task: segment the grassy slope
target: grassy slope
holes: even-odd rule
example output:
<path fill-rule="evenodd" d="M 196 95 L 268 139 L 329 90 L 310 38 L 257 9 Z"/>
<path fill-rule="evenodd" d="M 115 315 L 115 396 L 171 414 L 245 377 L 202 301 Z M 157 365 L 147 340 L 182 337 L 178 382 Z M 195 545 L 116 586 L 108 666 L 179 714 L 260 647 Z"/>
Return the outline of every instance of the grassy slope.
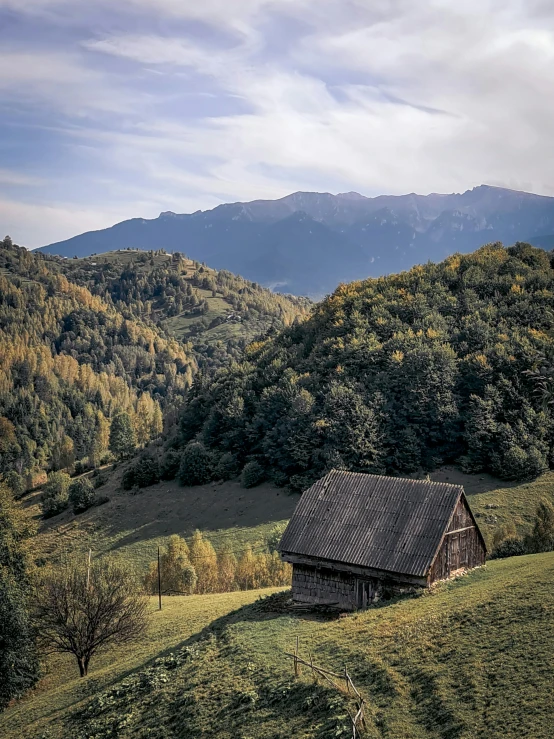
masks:
<path fill-rule="evenodd" d="M 233 739 L 348 736 L 346 709 L 353 704 L 332 688 L 314 684 L 309 673 L 294 681 L 291 666 L 283 655 L 299 635 L 301 654 L 313 653 L 315 662 L 339 671 L 345 663 L 368 703 L 367 737 L 456 739 L 529 737 L 540 739 L 550 737 L 554 702 L 551 667 L 554 656 L 554 553 L 491 562 L 485 567 L 421 597 L 405 599 L 342 618 L 332 619 L 288 612 L 282 596 L 252 604 L 256 592 L 174 599 L 165 611 L 152 613 L 151 637 L 131 654 L 113 653 L 113 664 L 98 661 L 87 682 L 76 679 L 73 667 L 55 686 L 8 710 L 0 722 L 5 737 L 46 735 L 84 737 L 213 737 Z M 178 644 L 189 649 L 145 669 L 144 660 Z M 126 678 L 115 690 L 101 692 L 82 713 L 87 696 L 125 674 Z"/>
<path fill-rule="evenodd" d="M 193 488 L 182 488 L 175 482 L 163 482 L 144 490 L 135 496 L 120 489 L 121 467 L 98 492 L 111 498 L 109 503 L 75 517 L 70 510 L 47 521 L 40 521 L 39 492 L 27 497 L 24 501 L 29 510 L 40 522 L 40 533 L 36 543 L 36 554 L 47 558 L 59 556 L 65 552 L 86 551 L 90 545 L 97 556 L 109 552 L 124 558 L 141 575 L 156 556 L 157 547 L 164 544 L 166 537 L 175 533 L 188 536 L 197 528 L 207 533 L 216 547 L 228 543 L 239 555 L 247 543 L 256 547 L 276 524 L 289 520 L 299 498 L 268 483 L 246 490 L 238 482 L 214 483 Z M 553 500 L 554 472 L 549 472 L 534 481 L 510 486 L 488 475 L 466 475 L 453 468 L 445 468 L 431 475 L 433 479 L 464 485 L 474 512 L 489 546 L 496 527 L 513 520 L 520 534 L 527 532 L 531 526 L 537 503 L 543 496 Z"/>
<path fill-rule="evenodd" d="M 49 520 L 40 522 L 40 531 L 36 541 L 36 554 L 49 558 L 84 551 L 91 547 L 95 555 L 111 553 L 124 558 L 141 576 L 147 570 L 149 562 L 156 557 L 157 546 L 165 544 L 166 537 L 174 533 L 189 536 L 197 528 L 205 532 L 216 547 L 228 543 L 238 556 L 247 544 L 255 546 L 264 539 L 276 523 L 284 522 L 290 517 L 298 500 L 298 495 L 292 495 L 267 483 L 251 489 L 243 489 L 238 482 L 216 483 L 190 488 L 182 488 L 175 482 L 162 482 L 135 495 L 120 489 L 121 468 L 110 475 L 108 481 L 98 492 L 109 497 L 111 502 L 76 516 L 69 510 Z M 27 497 L 24 502 L 33 516 L 40 520 L 40 492 Z"/>

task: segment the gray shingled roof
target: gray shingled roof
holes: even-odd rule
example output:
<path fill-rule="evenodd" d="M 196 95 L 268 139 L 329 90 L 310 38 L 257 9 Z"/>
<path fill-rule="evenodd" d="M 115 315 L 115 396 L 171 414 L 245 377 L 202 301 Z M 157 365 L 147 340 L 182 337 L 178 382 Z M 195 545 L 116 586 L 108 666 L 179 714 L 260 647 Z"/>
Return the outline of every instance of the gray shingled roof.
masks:
<path fill-rule="evenodd" d="M 333 470 L 304 492 L 278 546 L 281 552 L 306 556 L 413 576 L 426 576 L 433 560 L 463 487 L 445 483 L 380 476 Z"/>

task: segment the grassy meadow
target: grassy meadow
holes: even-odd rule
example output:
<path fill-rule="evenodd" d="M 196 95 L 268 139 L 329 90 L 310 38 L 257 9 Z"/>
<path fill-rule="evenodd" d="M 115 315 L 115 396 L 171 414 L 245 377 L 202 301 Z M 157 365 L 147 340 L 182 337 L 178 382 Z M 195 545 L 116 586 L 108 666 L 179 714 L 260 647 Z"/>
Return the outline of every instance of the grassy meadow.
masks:
<path fill-rule="evenodd" d="M 289 592 L 274 589 L 183 597 L 165 597 L 162 612 L 151 598 L 148 634 L 131 648 L 116 649 L 94 659 L 87 679 L 80 679 L 73 658 L 56 655 L 46 658 L 43 678 L 35 691 L 0 716 L 0 737 L 100 739 L 111 737 L 212 737 L 231 739 L 350 737 L 348 711 L 355 709 L 350 696 L 313 680 L 308 670 L 295 680 L 290 662 L 284 655 L 299 637 L 301 654 L 336 672 L 346 666 L 367 702 L 365 736 L 410 739 L 483 739 L 527 737 L 537 739 L 552 737 L 549 718 L 554 712 L 551 666 L 554 659 L 554 553 L 498 560 L 423 595 L 396 600 L 344 617 L 295 611 L 289 606 Z M 190 535 L 196 527 L 204 531 L 217 547 L 228 542 L 238 554 L 247 545 L 260 546 L 275 524 L 288 520 L 299 498 L 267 483 L 246 491 L 237 481 L 187 488 L 165 481 L 133 495 L 120 489 L 121 466 L 98 491 L 111 501 L 78 516 L 69 511 L 41 523 L 34 554 L 47 559 L 84 555 L 89 546 L 98 557 L 109 553 L 120 558 L 140 576 L 170 534 Z M 508 485 L 488 475 L 466 475 L 450 466 L 433 473 L 433 479 L 464 485 L 473 510 L 489 544 L 496 527 L 512 520 L 521 534 L 530 529 L 537 501 L 554 493 L 554 472 L 530 482 Z M 24 499 L 29 513 L 39 519 L 38 492 Z"/>
<path fill-rule="evenodd" d="M 167 599 L 160 613 L 153 598 L 149 635 L 132 650 L 115 651 L 92 663 L 89 677 L 81 681 L 71 660 L 56 658 L 48 664 L 46 677 L 30 697 L 9 709 L 0 719 L 0 733 L 6 737 L 69 737 L 95 739 L 114 737 L 215 737 L 219 739 L 351 737 L 348 715 L 353 700 L 344 692 L 315 681 L 307 669 L 295 680 L 290 660 L 284 656 L 299 636 L 300 654 L 331 670 L 339 671 L 346 665 L 367 704 L 365 736 L 398 739 L 550 738 L 554 704 L 551 666 L 554 659 L 554 553 L 499 560 L 421 596 L 401 599 L 342 618 L 291 611 L 287 592 L 257 591 Z"/>

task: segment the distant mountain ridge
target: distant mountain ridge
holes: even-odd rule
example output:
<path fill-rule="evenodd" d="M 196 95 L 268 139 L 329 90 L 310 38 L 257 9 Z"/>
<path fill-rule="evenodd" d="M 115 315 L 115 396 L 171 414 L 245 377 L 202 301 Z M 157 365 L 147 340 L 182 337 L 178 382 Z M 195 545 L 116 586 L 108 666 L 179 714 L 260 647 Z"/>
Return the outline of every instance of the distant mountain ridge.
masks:
<path fill-rule="evenodd" d="M 484 243 L 498 241 L 509 244 L 522 240 L 536 241 L 554 232 L 554 198 L 496 187 L 483 185 L 459 194 L 439 194 L 366 197 L 355 192 L 337 194 L 297 192 L 279 199 L 223 204 L 211 210 L 185 214 L 164 212 L 156 219 L 134 218 L 100 231 L 88 232 L 61 242 L 41 247 L 42 251 L 67 257 L 82 257 L 128 247 L 146 250 L 164 248 L 170 251 L 181 251 L 191 258 L 206 262 L 217 269 L 226 269 L 285 292 L 318 296 L 330 292 L 338 283 L 407 269 L 417 263 L 441 259 L 456 251 L 468 252 Z"/>

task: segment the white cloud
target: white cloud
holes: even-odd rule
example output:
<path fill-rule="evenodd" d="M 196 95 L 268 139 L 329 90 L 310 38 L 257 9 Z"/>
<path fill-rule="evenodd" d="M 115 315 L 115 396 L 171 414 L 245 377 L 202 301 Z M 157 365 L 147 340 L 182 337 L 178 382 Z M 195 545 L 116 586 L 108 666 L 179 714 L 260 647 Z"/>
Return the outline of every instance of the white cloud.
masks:
<path fill-rule="evenodd" d="M 89 208 L 71 203 L 65 204 L 57 204 L 50 206 L 32 202 L 24 202 L 0 198 L 0 230 L 5 234 L 11 235 L 14 241 L 20 245 L 32 248 L 73 236 L 77 233 L 109 226 L 130 216 L 129 211 L 112 208 L 105 204 L 97 209 Z"/>
<path fill-rule="evenodd" d="M 554 5 L 530 0 L 468 0 L 462 5 L 443 0 L 415 3 L 410 0 L 220 0 L 120 0 L 117 11 L 148 11 L 160 17 L 201 20 L 231 33 L 234 43 L 218 44 L 209 37 L 177 35 L 169 22 L 145 31 L 138 22 L 129 24 L 134 33 L 113 32 L 107 0 L 96 0 L 95 9 L 103 8 L 107 18 L 77 40 L 76 51 L 1 51 L 0 56 L 0 89 L 19 99 L 42 101 L 63 113 L 102 117 L 103 125 L 82 125 L 66 132 L 69 148 L 91 144 L 111 182 L 104 202 L 98 199 L 72 221 L 70 204 L 54 208 L 46 222 L 60 222 L 60 239 L 73 223 L 107 225 L 103 212 L 111 217 L 109 193 L 116 191 L 126 214 L 154 215 L 154 209 L 192 210 L 226 200 L 278 197 L 294 189 L 356 189 L 363 192 L 458 191 L 483 183 L 524 184 L 530 189 L 554 195 L 554 150 L 549 142 L 554 122 Z M 183 100 L 193 72 L 210 76 L 219 95 L 242 102 L 235 110 L 189 117 Z M 82 0 L 18 0 L 19 10 L 78 18 L 88 5 Z M 269 21 L 278 12 L 303 28 L 292 48 Z M 146 68 L 157 71 L 149 90 L 133 84 Z M 116 59 L 129 64 L 126 70 L 108 71 Z M 273 32 L 271 54 L 266 48 L 268 29 Z M 207 91 L 199 86 L 191 90 L 199 95 Z M 0 0 L 0 7 L 10 6 L 10 0 Z M 114 114 L 107 124 L 105 112 Z"/>

